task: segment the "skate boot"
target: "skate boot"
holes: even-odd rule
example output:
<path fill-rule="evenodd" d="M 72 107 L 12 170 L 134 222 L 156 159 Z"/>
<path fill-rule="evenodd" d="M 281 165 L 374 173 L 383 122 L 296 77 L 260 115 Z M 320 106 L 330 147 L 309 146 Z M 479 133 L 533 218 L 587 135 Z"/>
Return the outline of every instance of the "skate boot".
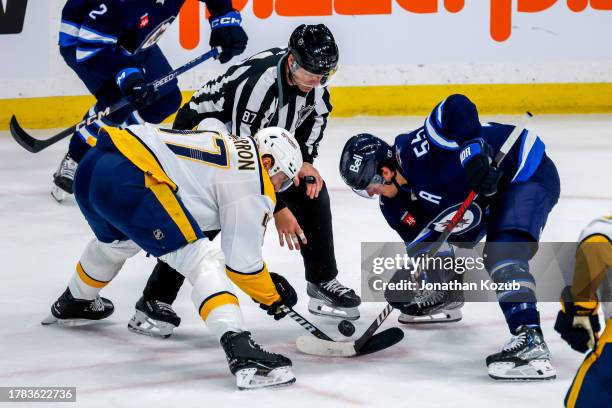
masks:
<path fill-rule="evenodd" d="M 68 153 L 67 153 L 62 160 L 57 170 L 53 175 L 53 181 L 54 185 L 51 192 L 52 197 L 58 202 L 62 202 L 68 194 L 73 194 L 73 183 L 75 172 L 78 164 L 72 159 Z"/>
<path fill-rule="evenodd" d="M 295 382 L 295 377 L 291 369 L 292 365 L 291 360 L 279 354 L 271 353 L 264 350 L 251 338 L 251 334 L 247 331 L 238 333 L 229 331 L 221 337 L 221 344 L 226 354 L 230 370 L 236 377 L 237 386 L 240 390 L 264 388 L 291 384 Z"/>
<path fill-rule="evenodd" d="M 464 304 L 464 296 L 462 290 L 422 290 L 417 293 L 411 303 L 407 308 L 403 308 L 401 314 L 398 319 L 398 322 L 404 324 L 420 324 L 443 323 L 456 322 L 462 320 L 462 314 L 461 309 Z"/>
<path fill-rule="evenodd" d="M 551 356 L 540 329 L 526 326 L 520 326 L 517 331 L 516 335 L 512 336 L 511 340 L 504 345 L 501 352 L 488 356 L 486 360 L 489 376 L 497 380 L 547 380 L 556 378 L 556 373 L 550 362 Z"/>
<path fill-rule="evenodd" d="M 336 279 L 318 284 L 308 282 L 307 287 L 307 293 L 310 298 L 308 308 L 311 313 L 317 315 L 333 317 L 349 320 L 357 320 L 360 316 L 358 308 L 361 302 L 360 297 L 351 289 L 344 286 Z"/>
<path fill-rule="evenodd" d="M 142 296 L 136 304 L 136 311 L 134 315 L 128 323 L 128 329 L 133 332 L 154 337 L 168 338 L 173 334 L 173 330 L 180 325 L 181 320 L 169 304 L 156 300 L 146 300 Z"/>
<path fill-rule="evenodd" d="M 51 307 L 51 314 L 40 323 L 44 325 L 59 324 L 70 326 L 74 326 L 84 324 L 93 321 L 103 319 L 111 315 L 114 311 L 114 305 L 110 300 L 99 296 L 92 300 L 74 299 L 68 287 L 65 291 Z"/>

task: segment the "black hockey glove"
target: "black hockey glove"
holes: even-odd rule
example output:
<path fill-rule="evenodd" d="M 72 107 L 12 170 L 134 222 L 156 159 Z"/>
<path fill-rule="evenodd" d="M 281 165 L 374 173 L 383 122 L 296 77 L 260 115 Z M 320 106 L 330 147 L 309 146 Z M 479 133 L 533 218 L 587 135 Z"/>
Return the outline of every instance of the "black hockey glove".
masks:
<path fill-rule="evenodd" d="M 156 97 L 156 93 L 154 87 L 146 83 L 142 70 L 135 68 L 127 68 L 120 71 L 116 76 L 116 82 L 124 96 L 130 98 L 132 105 L 137 108 L 147 105 L 154 101 Z"/>
<path fill-rule="evenodd" d="M 211 35 L 209 43 L 211 47 L 221 46 L 222 50 L 218 60 L 222 63 L 226 63 L 235 56 L 240 54 L 245 50 L 248 40 L 248 36 L 241 26 L 242 19 L 240 13 L 233 9 L 227 13 L 219 16 L 211 17 L 209 20 L 211 27 Z"/>
<path fill-rule="evenodd" d="M 275 320 L 279 320 L 287 315 L 281 308 L 282 305 L 292 308 L 297 302 L 297 294 L 294 289 L 284 277 L 276 273 L 270 272 L 270 275 L 278 293 L 281 298 L 273 304 L 269 305 L 260 304 L 260 308 L 267 311 L 267 314 L 273 316 Z"/>
<path fill-rule="evenodd" d="M 574 303 L 569 286 L 562 291 L 561 302 L 562 310 L 558 312 L 554 328 L 569 345 L 575 350 L 583 353 L 594 348 L 598 339 L 598 334 L 601 328 L 600 326 L 598 312 L 598 302 L 578 302 Z"/>
<path fill-rule="evenodd" d="M 492 160 L 493 152 L 491 146 L 482 139 L 474 139 L 466 142 L 461 146 L 460 161 L 465 170 L 465 175 L 470 188 L 480 195 L 488 197 L 493 196 L 497 191 L 497 185 L 502 175 L 502 171 L 492 166 Z"/>

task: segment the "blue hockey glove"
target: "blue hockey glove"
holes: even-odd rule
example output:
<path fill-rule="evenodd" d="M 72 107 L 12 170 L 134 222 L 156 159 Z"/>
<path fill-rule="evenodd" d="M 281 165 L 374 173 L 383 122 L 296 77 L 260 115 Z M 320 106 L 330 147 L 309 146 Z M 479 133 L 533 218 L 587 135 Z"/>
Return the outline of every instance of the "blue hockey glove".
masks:
<path fill-rule="evenodd" d="M 219 16 L 211 17 L 209 20 L 211 27 L 211 35 L 209 43 L 212 48 L 218 46 L 223 48 L 218 60 L 222 63 L 225 63 L 235 56 L 241 54 L 245 49 L 249 38 L 241 26 L 242 20 L 240 13 L 236 10 L 232 10 L 227 13 Z"/>
<path fill-rule="evenodd" d="M 493 152 L 491 146 L 482 139 L 474 139 L 466 142 L 462 145 L 460 156 L 461 163 L 464 168 L 468 186 L 477 193 L 486 197 L 493 196 L 497 191 L 497 185 L 502 175 L 502 171 L 492 166 L 492 158 Z"/>
<path fill-rule="evenodd" d="M 601 328 L 600 326 L 598 312 L 598 302 L 574 302 L 572 296 L 569 285 L 562 291 L 561 302 L 562 310 L 558 312 L 554 328 L 569 345 L 575 350 L 583 353 L 594 348 L 598 339 L 598 334 Z"/>
<path fill-rule="evenodd" d="M 154 87 L 146 83 L 144 75 L 141 69 L 135 68 L 127 68 L 120 71 L 115 77 L 117 85 L 120 89 L 124 96 L 129 97 L 133 106 L 137 108 L 147 105 L 154 101 L 156 97 L 156 93 Z"/>
<path fill-rule="evenodd" d="M 284 305 L 291 308 L 298 302 L 297 294 L 294 289 L 284 277 L 274 272 L 270 272 L 270 275 L 278 293 L 281 298 L 271 305 L 267 305 L 260 303 L 260 308 L 267 311 L 267 314 L 273 316 L 275 320 L 279 320 L 287 315 L 280 307 Z"/>

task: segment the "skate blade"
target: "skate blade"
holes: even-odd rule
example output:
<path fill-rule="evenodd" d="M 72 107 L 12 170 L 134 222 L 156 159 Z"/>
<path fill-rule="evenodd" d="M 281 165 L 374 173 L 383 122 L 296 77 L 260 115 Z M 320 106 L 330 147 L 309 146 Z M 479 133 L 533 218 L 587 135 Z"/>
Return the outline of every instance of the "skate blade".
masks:
<path fill-rule="evenodd" d="M 173 333 L 175 326 L 169 323 L 149 318 L 148 316 L 139 310 L 136 310 L 136 312 L 127 325 L 129 331 L 139 334 L 159 338 L 169 338 Z"/>
<path fill-rule="evenodd" d="M 56 324 L 60 326 L 72 327 L 77 326 L 81 326 L 89 324 L 99 320 L 85 319 L 59 319 L 51 314 L 45 318 L 41 322 L 41 324 L 46 326 Z"/>
<path fill-rule="evenodd" d="M 323 301 L 316 299 L 311 298 L 309 301 L 308 309 L 310 313 L 315 315 L 335 318 L 345 320 L 350 320 L 352 321 L 357 320 L 361 317 L 357 307 L 351 308 L 346 308 L 331 306 L 327 303 Z"/>
<path fill-rule="evenodd" d="M 518 366 L 511 362 L 503 362 L 493 363 L 489 365 L 488 370 L 489 376 L 495 380 L 508 381 L 534 381 L 551 380 L 556 378 L 556 372 L 548 359 L 543 359 L 541 360 L 533 360 L 526 364 Z"/>
<path fill-rule="evenodd" d="M 285 366 L 273 369 L 266 375 L 257 374 L 257 368 L 249 368 L 240 370 L 236 372 L 236 382 L 238 390 L 249 390 L 285 386 L 294 383 L 296 379 L 292 371 L 291 366 Z"/>
<path fill-rule="evenodd" d="M 53 187 L 51 191 L 51 195 L 54 200 L 59 203 L 61 203 L 66 199 L 67 195 L 67 193 L 56 185 L 53 185 Z"/>
<path fill-rule="evenodd" d="M 419 316 L 415 316 L 402 313 L 398 318 L 398 322 L 402 324 L 427 324 L 446 323 L 457 322 L 462 320 L 462 314 L 461 310 L 457 309 L 453 309 L 451 310 L 440 310 L 433 314 L 429 315 Z"/>

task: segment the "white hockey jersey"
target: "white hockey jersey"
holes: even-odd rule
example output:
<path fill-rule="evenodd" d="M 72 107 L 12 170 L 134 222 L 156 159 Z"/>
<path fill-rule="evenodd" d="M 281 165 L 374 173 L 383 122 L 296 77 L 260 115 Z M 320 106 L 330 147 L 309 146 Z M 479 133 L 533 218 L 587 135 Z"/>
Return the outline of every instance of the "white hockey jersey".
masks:
<path fill-rule="evenodd" d="M 179 131 L 160 129 L 150 125 L 136 125 L 128 127 L 127 131 L 140 140 L 153 154 L 167 175 L 178 188 L 176 192 L 189 212 L 195 219 L 202 231 L 221 230 L 221 246 L 226 258 L 226 265 L 230 271 L 246 274 L 261 272 L 264 268 L 262 253 L 263 238 L 268 220 L 272 218 L 276 200 L 273 186 L 267 172 L 262 166 L 255 141 L 250 137 L 236 137 L 222 132 L 222 129 L 191 131 Z"/>

